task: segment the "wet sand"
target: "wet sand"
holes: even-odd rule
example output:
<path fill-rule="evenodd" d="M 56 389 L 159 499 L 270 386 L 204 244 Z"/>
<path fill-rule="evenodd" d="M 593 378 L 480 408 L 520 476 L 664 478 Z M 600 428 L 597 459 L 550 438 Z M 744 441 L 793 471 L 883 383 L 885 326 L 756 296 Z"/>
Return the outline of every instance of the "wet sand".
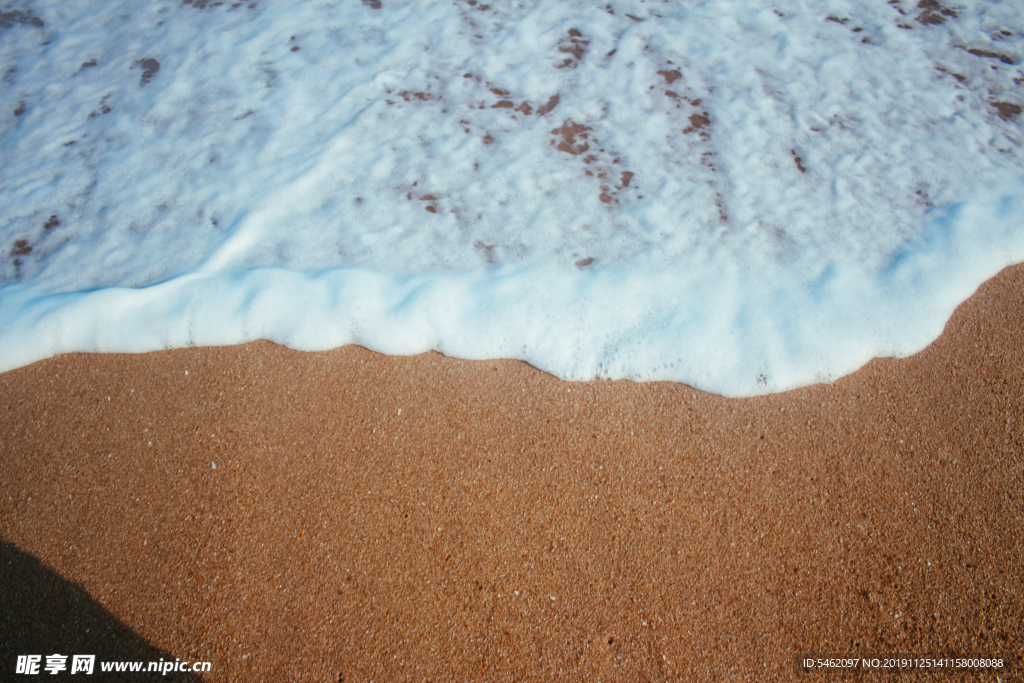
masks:
<path fill-rule="evenodd" d="M 132 355 L 68 355 L 0 375 L 0 536 L 25 572 L 4 579 L 6 626 L 36 618 L 11 612 L 34 592 L 25 576 L 51 574 L 137 637 L 138 655 L 211 661 L 210 681 L 478 681 L 847 680 L 846 676 L 797 674 L 795 653 L 1022 654 L 1024 636 L 1024 265 L 1002 272 L 957 310 L 940 340 L 910 359 L 880 359 L 836 382 L 756 399 L 725 399 L 670 383 L 562 382 L 517 361 L 457 361 L 434 353 L 408 358 L 385 357 L 354 346 L 323 353 L 299 353 L 266 343 Z M 70 601 L 64 630 L 90 622 Z M 5 651 L 3 678 L 13 673 L 13 652 Z M 920 680 L 968 680 L 972 677 L 930 676 Z"/>

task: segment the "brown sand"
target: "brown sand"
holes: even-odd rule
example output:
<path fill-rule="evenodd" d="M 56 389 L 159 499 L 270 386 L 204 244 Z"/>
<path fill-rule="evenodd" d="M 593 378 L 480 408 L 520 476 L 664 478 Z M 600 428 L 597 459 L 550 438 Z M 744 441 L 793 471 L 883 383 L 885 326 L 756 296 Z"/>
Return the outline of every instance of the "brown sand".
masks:
<path fill-rule="evenodd" d="M 211 681 L 479 681 L 846 680 L 835 676 L 796 674 L 793 653 L 953 653 L 1021 655 L 1024 644 L 1024 265 L 1005 270 L 958 310 L 941 339 L 913 358 L 877 360 L 841 381 L 757 399 L 728 400 L 670 383 L 566 383 L 515 361 L 465 362 L 433 354 L 395 359 L 350 346 L 327 353 L 298 353 L 266 343 L 139 355 L 69 355 L 0 375 L 0 529 L 11 562 L 74 590 L 161 655 L 212 661 Z M 8 574 L 7 599 L 30 600 L 38 590 Z M 926 680 L 997 680 L 957 675 Z"/>

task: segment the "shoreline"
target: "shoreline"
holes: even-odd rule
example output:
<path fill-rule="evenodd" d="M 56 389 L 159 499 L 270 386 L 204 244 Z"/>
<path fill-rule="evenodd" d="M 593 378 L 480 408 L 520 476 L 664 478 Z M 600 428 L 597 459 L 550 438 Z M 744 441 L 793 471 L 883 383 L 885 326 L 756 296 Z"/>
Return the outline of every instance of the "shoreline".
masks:
<path fill-rule="evenodd" d="M 760 397 L 729 400 L 678 384 L 619 381 L 564 382 L 518 361 L 461 361 L 435 353 L 393 358 L 350 346 L 326 352 L 296 352 L 265 342 L 134 355 L 66 355 L 1 374 L 0 539 L 76 587 L 155 652 L 213 663 L 203 680 L 612 680 L 795 680 L 794 653 L 1020 654 L 1024 636 L 1024 503 L 1024 264 L 1003 270 L 956 310 L 939 339 L 914 357 L 876 360 L 836 382 Z"/>

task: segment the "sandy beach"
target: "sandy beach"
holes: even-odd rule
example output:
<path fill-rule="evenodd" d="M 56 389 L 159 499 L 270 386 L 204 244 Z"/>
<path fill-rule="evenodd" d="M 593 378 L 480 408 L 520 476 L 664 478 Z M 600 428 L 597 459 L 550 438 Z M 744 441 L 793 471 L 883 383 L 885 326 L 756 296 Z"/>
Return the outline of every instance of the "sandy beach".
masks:
<path fill-rule="evenodd" d="M 57 680 L 318 683 L 606 681 L 1024 681 L 1024 69 L 1024 3 L 860 2 L 400 2 L 28 1 L 0 12 L 0 208 L 0 657 L 0 681 Z M 659 381 L 572 381 L 597 376 Z"/>
<path fill-rule="evenodd" d="M 439 354 L 389 358 L 357 347 L 302 354 L 264 342 L 133 355 L 68 355 L 0 375 L 0 531 L 3 543 L 3 677 L 11 678 L 17 654 L 97 654 L 105 658 L 210 661 L 211 671 L 189 681 L 480 681 L 845 680 L 845 676 L 797 673 L 793 656 L 807 653 L 1020 655 L 1024 649 L 1024 305 L 1024 266 L 1014 266 L 990 281 L 957 310 L 940 339 L 913 358 L 877 360 L 837 382 L 755 399 L 727 400 L 676 384 L 615 382 L 566 383 L 516 361 L 459 361 Z M 996 680 L 996 676 L 932 676 L 920 680 Z M 1019 669 L 1000 680 L 1023 680 Z"/>

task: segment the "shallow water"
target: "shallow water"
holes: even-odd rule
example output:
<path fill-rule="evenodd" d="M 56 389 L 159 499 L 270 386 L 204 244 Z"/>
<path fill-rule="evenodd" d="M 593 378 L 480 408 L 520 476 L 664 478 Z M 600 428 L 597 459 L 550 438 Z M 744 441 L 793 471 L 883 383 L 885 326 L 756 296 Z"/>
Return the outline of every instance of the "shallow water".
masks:
<path fill-rule="evenodd" d="M 265 338 L 304 350 L 354 343 L 395 355 L 434 350 L 465 358 L 516 357 L 569 380 L 599 377 L 678 381 L 726 395 L 750 395 L 835 379 L 877 356 L 913 354 L 938 336 L 953 309 L 998 269 L 1024 259 L 1021 149 L 1022 17 L 1012 5 L 974 0 L 949 8 L 934 2 L 627 2 L 382 2 L 225 3 L 196 0 L 190 3 L 32 2 L 1 21 L 0 237 L 9 254 L 0 267 L 0 368 L 9 369 L 66 351 L 139 351 Z"/>

